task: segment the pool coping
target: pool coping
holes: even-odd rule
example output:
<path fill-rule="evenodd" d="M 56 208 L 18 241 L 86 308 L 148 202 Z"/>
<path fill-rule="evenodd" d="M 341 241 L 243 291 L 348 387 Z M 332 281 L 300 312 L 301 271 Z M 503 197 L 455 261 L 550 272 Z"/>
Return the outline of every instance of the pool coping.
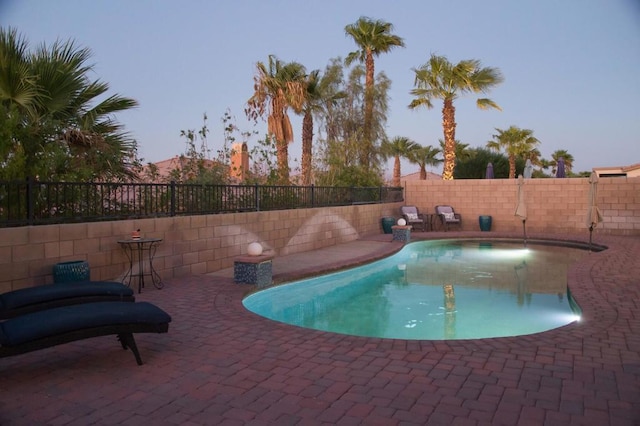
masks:
<path fill-rule="evenodd" d="M 612 254 L 606 240 L 601 239 L 596 245 L 604 250 L 597 252 L 592 252 L 571 266 L 568 271 L 567 284 L 574 299 L 582 310 L 580 321 L 565 325 L 554 329 L 526 335 L 477 339 L 429 340 L 399 339 L 343 335 L 354 339 L 400 341 L 419 346 L 421 350 L 480 351 L 519 347 L 524 348 L 552 346 L 568 348 L 582 338 L 596 334 L 610 327 L 618 319 L 614 309 L 607 303 L 586 295 L 598 291 L 589 272 L 603 257 Z M 382 247 L 370 256 L 357 256 L 323 268 L 323 273 L 317 268 L 303 268 L 298 271 L 279 274 L 274 270 L 274 285 L 279 285 L 321 274 L 336 272 L 369 263 L 391 255 L 401 250 L 405 244 L 392 241 L 390 235 L 382 237 L 375 235 L 365 237 L 361 240 L 383 242 L 391 241 L 388 247 Z M 413 232 L 411 241 L 407 245 L 418 241 L 441 240 L 505 241 L 516 242 L 522 238 L 518 235 L 501 233 L 471 232 L 450 232 Z M 547 244 L 561 246 L 585 248 L 588 242 L 574 235 L 559 236 L 535 234 L 528 237 L 528 243 Z M 301 328 L 310 332 L 338 334 L 324 331 L 314 330 L 282 323 L 265 318 L 246 309 L 242 303 L 244 297 L 262 289 L 252 288 L 239 293 L 231 300 L 232 304 L 229 308 L 287 327 Z"/>
<path fill-rule="evenodd" d="M 397 253 L 407 246 L 425 241 L 488 242 L 492 243 L 523 244 L 525 248 L 531 245 L 563 247 L 586 251 L 585 256 L 607 250 L 608 246 L 600 244 L 595 244 L 578 240 L 565 239 L 533 238 L 527 239 L 526 244 L 520 238 L 500 237 L 462 237 L 430 238 L 418 237 L 412 241 L 396 245 L 390 249 L 381 250 L 370 256 L 364 256 L 351 262 L 347 261 L 340 265 L 335 265 L 322 271 L 303 270 L 298 274 L 279 274 L 272 284 L 267 286 L 252 286 L 242 297 L 242 302 L 246 298 L 266 290 L 288 285 L 311 278 L 342 272 L 368 264 L 374 263 Z M 574 325 L 579 326 L 582 322 L 584 311 L 567 282 L 567 293 L 570 305 L 578 305 L 571 308 L 575 311 L 576 307 L 580 314 L 580 320 L 576 321 L 547 330 L 531 333 L 509 336 L 474 338 L 452 339 L 422 339 L 416 338 L 408 339 L 396 337 L 379 337 L 354 335 L 327 330 L 315 329 L 297 325 L 264 316 L 251 310 L 242 304 L 244 309 L 265 319 L 292 326 L 323 332 L 349 335 L 355 337 L 388 339 L 393 340 L 448 342 L 457 341 L 475 341 L 480 340 L 484 342 L 489 339 L 497 339 L 520 338 L 528 336 L 534 336 Z M 583 260 L 582 258 L 567 268 L 569 270 L 579 264 Z M 575 330 L 567 330 L 571 334 Z"/>

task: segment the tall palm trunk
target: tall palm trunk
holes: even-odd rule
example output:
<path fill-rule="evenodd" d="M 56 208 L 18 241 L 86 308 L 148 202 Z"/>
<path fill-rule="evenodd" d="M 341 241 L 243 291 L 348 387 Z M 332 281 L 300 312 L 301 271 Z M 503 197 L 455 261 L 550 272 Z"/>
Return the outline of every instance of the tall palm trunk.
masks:
<path fill-rule="evenodd" d="M 272 115 L 268 118 L 273 122 L 268 124 L 275 138 L 278 166 L 278 178 L 279 184 L 284 185 L 289 184 L 288 146 L 289 142 L 286 137 L 285 126 L 286 128 L 286 118 L 284 106 L 284 101 L 278 97 L 272 99 Z"/>
<path fill-rule="evenodd" d="M 420 164 L 420 168 L 419 177 L 420 180 L 425 180 L 427 179 L 426 166 L 425 164 Z"/>
<path fill-rule="evenodd" d="M 399 187 L 401 184 L 401 169 L 400 156 L 396 154 L 394 162 L 394 166 L 393 177 L 392 186 Z"/>
<path fill-rule="evenodd" d="M 303 118 L 302 129 L 302 156 L 301 160 L 302 174 L 302 184 L 306 186 L 311 184 L 312 149 L 313 129 L 313 118 L 310 111 L 306 111 Z"/>
<path fill-rule="evenodd" d="M 455 134 L 456 123 L 455 122 L 455 108 L 452 99 L 444 99 L 444 106 L 442 111 L 443 117 L 443 126 L 445 146 L 444 153 L 444 162 L 442 180 L 453 180 L 456 157 Z"/>
<path fill-rule="evenodd" d="M 515 155 L 511 154 L 510 154 L 508 159 L 509 163 L 509 179 L 514 179 L 515 177 L 516 160 Z"/>
<path fill-rule="evenodd" d="M 374 73 L 375 71 L 373 53 L 368 51 L 366 55 L 366 61 L 365 92 L 364 113 L 363 136 L 364 141 L 360 158 L 361 165 L 368 168 L 373 144 L 372 136 L 374 101 Z"/>

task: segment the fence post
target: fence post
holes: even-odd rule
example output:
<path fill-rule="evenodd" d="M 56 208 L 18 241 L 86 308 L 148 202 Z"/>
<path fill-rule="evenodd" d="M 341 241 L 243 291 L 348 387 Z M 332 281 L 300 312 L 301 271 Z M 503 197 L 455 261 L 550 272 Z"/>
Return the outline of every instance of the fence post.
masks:
<path fill-rule="evenodd" d="M 379 188 L 379 198 L 378 203 L 382 203 L 383 197 L 383 188 L 381 185 Z"/>
<path fill-rule="evenodd" d="M 311 186 L 311 207 L 313 208 L 315 205 L 315 186 L 313 183 Z"/>
<path fill-rule="evenodd" d="M 255 184 L 254 189 L 255 187 L 254 191 L 255 203 L 254 203 L 256 207 L 256 211 L 260 211 L 260 205 L 259 188 L 260 188 L 258 184 Z"/>
<path fill-rule="evenodd" d="M 171 196 L 170 199 L 170 216 L 175 216 L 175 212 L 176 206 L 175 207 L 176 201 L 176 183 L 173 179 L 170 183 Z"/>
<path fill-rule="evenodd" d="M 26 204 L 27 222 L 30 226 L 34 224 L 34 203 L 33 196 L 34 198 L 33 189 L 33 178 L 29 175 L 26 180 Z"/>

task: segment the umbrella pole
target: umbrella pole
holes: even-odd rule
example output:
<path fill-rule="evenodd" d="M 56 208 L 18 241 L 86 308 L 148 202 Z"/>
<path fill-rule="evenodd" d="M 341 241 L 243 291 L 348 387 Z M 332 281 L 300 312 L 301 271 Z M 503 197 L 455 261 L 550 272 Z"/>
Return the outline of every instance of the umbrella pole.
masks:
<path fill-rule="evenodd" d="M 523 223 L 523 228 L 524 244 L 525 248 L 527 246 L 527 242 L 526 227 L 526 219 L 525 219 L 521 222 Z"/>
<path fill-rule="evenodd" d="M 591 251 L 592 245 L 592 236 L 593 226 L 592 224 L 589 228 L 589 251 Z"/>

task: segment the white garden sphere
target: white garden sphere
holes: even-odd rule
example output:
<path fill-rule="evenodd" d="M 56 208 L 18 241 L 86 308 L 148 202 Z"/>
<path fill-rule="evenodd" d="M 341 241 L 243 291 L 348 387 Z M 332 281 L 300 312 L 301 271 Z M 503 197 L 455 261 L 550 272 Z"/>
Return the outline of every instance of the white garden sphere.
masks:
<path fill-rule="evenodd" d="M 397 225 L 402 226 L 406 226 L 406 220 L 404 218 L 400 218 L 399 220 L 398 218 Z"/>
<path fill-rule="evenodd" d="M 263 250 L 263 248 L 261 244 L 257 242 L 253 242 L 248 245 L 247 249 L 247 253 L 252 256 L 258 256 L 262 254 Z"/>

